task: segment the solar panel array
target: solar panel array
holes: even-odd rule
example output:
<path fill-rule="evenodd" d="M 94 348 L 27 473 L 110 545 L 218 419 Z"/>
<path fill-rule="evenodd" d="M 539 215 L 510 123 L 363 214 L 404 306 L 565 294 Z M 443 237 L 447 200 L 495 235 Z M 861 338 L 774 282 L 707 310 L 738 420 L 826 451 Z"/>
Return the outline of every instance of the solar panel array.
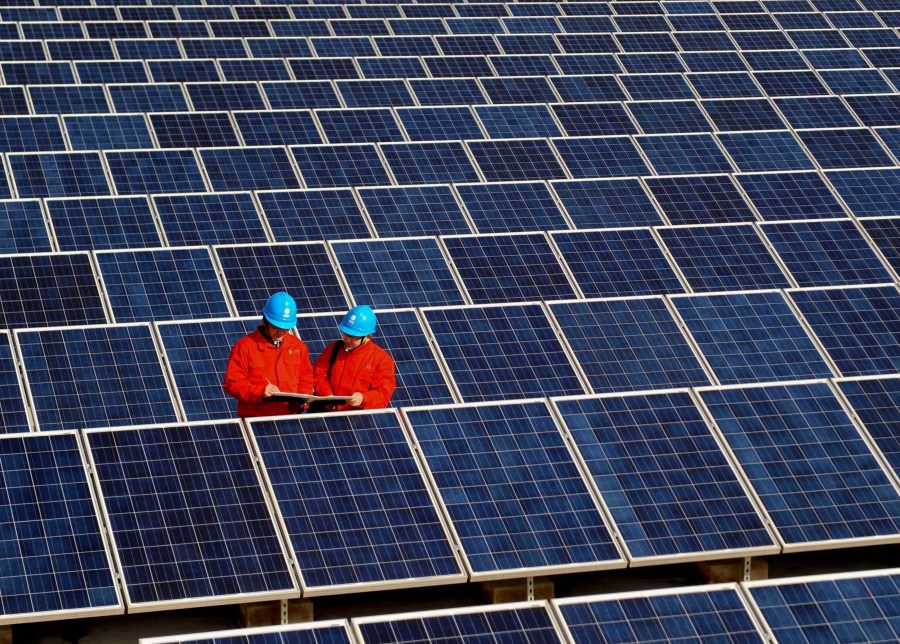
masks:
<path fill-rule="evenodd" d="M 77 460 L 99 472 L 78 500 L 85 519 L 64 524 L 53 566 L 85 566 L 79 591 L 51 591 L 36 604 L 0 601 L 0 622 L 53 618 L 61 608 L 105 612 L 406 586 L 900 541 L 900 466 L 895 428 L 900 406 L 900 6 L 889 0 L 690 0 L 582 2 L 267 1 L 247 2 L 104 0 L 82 3 L 10 0 L 0 7 L 0 434 L 17 467 L 45 468 L 56 486 L 83 484 Z M 398 388 L 389 413 L 241 424 L 220 385 L 230 346 L 253 327 L 268 296 L 281 289 L 295 296 L 300 310 L 297 331 L 316 356 L 337 338 L 336 323 L 350 305 L 371 304 L 380 315 L 377 339 L 397 360 Z M 33 439 L 42 434 L 65 445 L 70 470 L 46 461 Z M 17 496 L 42 490 L 0 496 L 0 515 L 15 518 Z M 138 515 L 157 543 L 141 543 L 131 531 Z M 9 564 L 13 579 L 36 577 L 28 562 Z M 104 441 L 133 440 L 126 461 Z M 326 480 L 309 478 L 310 463 L 328 463 Z M 139 508 L 151 485 L 174 486 Z M 29 489 L 24 475 L 9 474 L 4 486 Z M 220 513 L 199 525 L 188 522 L 210 506 Z M 316 491 L 299 499 L 289 494 L 291 484 Z M 121 588 L 104 577 L 106 562 L 121 578 Z M 476 633 L 470 616 L 453 627 Z M 391 642 L 390 628 L 366 626 Z"/>

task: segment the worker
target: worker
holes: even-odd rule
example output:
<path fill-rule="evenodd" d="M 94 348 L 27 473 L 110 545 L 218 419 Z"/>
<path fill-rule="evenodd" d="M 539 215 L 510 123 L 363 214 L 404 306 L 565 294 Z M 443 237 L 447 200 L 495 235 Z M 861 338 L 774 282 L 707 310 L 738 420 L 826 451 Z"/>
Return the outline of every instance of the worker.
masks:
<path fill-rule="evenodd" d="M 237 399 L 237 412 L 239 417 L 282 415 L 304 411 L 301 403 L 268 400 L 275 394 L 282 392 L 311 394 L 313 390 L 313 375 L 308 348 L 304 342 L 288 332 L 296 325 L 297 309 L 295 300 L 283 290 L 271 296 L 263 308 L 261 324 L 253 331 L 236 342 L 231 351 L 223 383 L 224 390 L 231 396 Z"/>
<path fill-rule="evenodd" d="M 314 364 L 315 393 L 319 396 L 351 396 L 346 404 L 326 407 L 330 411 L 339 411 L 359 409 L 377 409 L 387 407 L 396 387 L 395 364 L 389 354 L 372 340 L 377 323 L 375 314 L 369 306 L 362 305 L 351 308 L 338 326 L 342 339 L 326 347 Z"/>

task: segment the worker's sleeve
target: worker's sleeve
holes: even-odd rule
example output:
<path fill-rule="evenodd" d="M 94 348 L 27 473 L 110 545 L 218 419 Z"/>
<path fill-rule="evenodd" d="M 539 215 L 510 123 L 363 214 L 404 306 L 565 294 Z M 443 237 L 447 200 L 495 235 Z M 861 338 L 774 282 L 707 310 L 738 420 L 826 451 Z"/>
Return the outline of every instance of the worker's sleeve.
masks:
<path fill-rule="evenodd" d="M 363 392 L 363 400 L 362 409 L 381 409 L 387 407 L 396 388 L 395 363 L 387 352 L 381 352 L 375 365 L 369 391 Z"/>
<path fill-rule="evenodd" d="M 313 375 L 314 393 L 318 396 L 328 396 L 333 395 L 333 389 L 327 377 L 329 368 L 330 356 L 333 346 L 329 343 L 316 360 L 313 366 Z"/>
<path fill-rule="evenodd" d="M 251 403 L 261 402 L 264 386 L 253 386 L 249 378 L 249 356 L 243 344 L 238 342 L 232 348 L 223 382 L 223 387 L 226 393 L 240 401 Z"/>
<path fill-rule="evenodd" d="M 306 394 L 313 393 L 315 388 L 315 384 L 312 366 L 308 349 L 304 343 L 301 352 L 303 356 L 302 362 L 299 369 L 297 388 L 296 392 Z"/>

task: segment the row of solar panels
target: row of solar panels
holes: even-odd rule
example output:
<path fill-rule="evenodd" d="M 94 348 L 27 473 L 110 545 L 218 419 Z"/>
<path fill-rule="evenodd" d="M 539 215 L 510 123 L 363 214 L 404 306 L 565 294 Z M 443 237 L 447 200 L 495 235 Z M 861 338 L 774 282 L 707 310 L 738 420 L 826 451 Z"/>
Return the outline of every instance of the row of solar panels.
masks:
<path fill-rule="evenodd" d="M 264 419 L 0 435 L 2 474 L 0 562 L 0 623 L 90 616 L 152 610 L 553 574 L 900 542 L 900 459 L 895 431 L 900 378 L 812 381 L 763 386 L 680 390 L 623 396 L 581 397 Z"/>
<path fill-rule="evenodd" d="M 895 285 L 778 291 L 595 300 L 379 311 L 378 339 L 397 362 L 398 387 L 392 401 L 394 407 L 599 393 L 648 391 L 671 388 L 782 382 L 814 378 L 859 377 L 900 374 L 900 295 Z M 3 413 L 0 424 L 4 432 L 73 429 L 181 421 L 202 421 L 233 418 L 235 404 L 220 387 L 231 346 L 258 324 L 258 317 L 19 330 L 0 335 L 0 367 Z M 336 338 L 339 312 L 298 317 L 298 330 L 315 358 Z"/>
<path fill-rule="evenodd" d="M 890 569 L 861 573 L 816 576 L 773 581 L 609 594 L 537 602 L 427 611 L 288 625 L 157 637 L 142 638 L 139 644 L 376 644 L 408 644 L 437 640 L 449 642 L 487 641 L 592 644 L 599 642 L 701 641 L 754 642 L 801 642 L 839 644 L 850 642 L 890 641 L 900 638 L 895 609 L 900 593 L 900 572 Z"/>

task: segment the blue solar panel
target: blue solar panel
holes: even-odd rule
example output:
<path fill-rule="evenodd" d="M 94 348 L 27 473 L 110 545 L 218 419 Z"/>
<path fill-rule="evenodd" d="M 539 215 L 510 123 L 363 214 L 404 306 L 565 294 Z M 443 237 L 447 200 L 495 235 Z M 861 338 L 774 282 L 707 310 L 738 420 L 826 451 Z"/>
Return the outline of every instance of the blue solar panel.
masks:
<path fill-rule="evenodd" d="M 900 294 L 894 286 L 809 290 L 795 290 L 789 294 L 843 376 L 855 376 L 897 373 L 900 369 L 900 327 L 898 315 L 900 311 Z"/>
<path fill-rule="evenodd" d="M 101 198 L 49 199 L 45 201 L 59 249 L 63 251 L 90 250 L 101 250 L 123 248 L 157 247 L 162 245 L 160 236 L 147 197 L 103 197 Z M 20 202 L 24 207 L 35 202 Z"/>
<path fill-rule="evenodd" d="M 0 62 L 0 68 L 7 85 L 55 85 L 76 84 L 71 62 Z"/>
<path fill-rule="evenodd" d="M 15 184 L 17 193 L 20 198 L 93 196 L 110 194 L 99 152 L 56 152 L 58 153 L 11 154 L 7 157 Z M 9 198 L 9 188 L 4 178 L 0 183 L 0 197 Z"/>
<path fill-rule="evenodd" d="M 685 75 L 702 99 L 731 98 L 749 98 L 762 96 L 762 92 L 754 82 L 749 73 L 741 71 L 727 72 L 719 72 L 711 71 Z M 744 115 L 742 109 L 737 119 L 733 120 L 727 109 L 719 111 L 720 119 L 726 119 L 735 123 L 740 124 Z M 704 101 L 703 106 L 715 122 L 716 104 L 712 101 Z"/>
<path fill-rule="evenodd" d="M 700 103 L 709 115 L 717 130 L 724 131 L 742 131 L 775 130 L 784 129 L 785 125 L 779 114 L 770 101 L 766 99 L 728 99 L 705 100 Z"/>
<path fill-rule="evenodd" d="M 546 237 L 541 233 L 526 233 L 468 236 L 447 236 L 442 239 L 473 303 L 531 301 L 573 298 L 577 296 L 567 275 L 557 259 Z"/>
<path fill-rule="evenodd" d="M 100 324 L 107 322 L 105 310 L 89 255 L 84 253 L 0 255 L 0 328 L 42 327 L 63 325 Z"/>
<path fill-rule="evenodd" d="M 828 172 L 827 179 L 857 217 L 867 217 L 900 214 L 900 171 L 896 168 L 853 170 Z"/>
<path fill-rule="evenodd" d="M 661 174 L 698 174 L 718 172 L 732 172 L 732 166 L 710 134 L 680 134 L 676 135 L 650 135 L 634 137 L 656 171 Z"/>
<path fill-rule="evenodd" d="M 283 59 L 258 59 L 246 60 L 242 59 L 228 60 L 219 59 L 219 64 L 223 71 L 224 81 L 256 81 L 291 80 L 290 75 Z"/>
<path fill-rule="evenodd" d="M 186 82 L 185 87 L 195 110 L 200 111 L 239 110 L 261 110 L 266 108 L 257 83 L 253 82 L 235 82 L 223 83 L 211 82 L 207 83 L 199 82 Z"/>
<path fill-rule="evenodd" d="M 427 186 L 372 188 L 361 188 L 358 193 L 379 236 L 384 237 L 396 237 L 426 235 L 463 234 L 472 232 L 463 212 L 450 187 L 446 185 Z"/>
<path fill-rule="evenodd" d="M 158 142 L 158 148 L 179 148 L 210 147 L 216 145 L 238 146 L 240 142 L 227 112 L 183 112 L 179 113 L 150 114 L 149 119 Z M 156 147 L 154 146 L 133 146 L 137 147 Z"/>
<path fill-rule="evenodd" d="M 40 431 L 105 427 L 176 421 L 177 413 L 150 327 L 146 324 L 119 324 L 115 326 L 94 325 L 83 327 L 18 330 L 15 338 L 21 352 L 30 397 Z"/>
<path fill-rule="evenodd" d="M 853 168 L 887 166 L 894 165 L 891 159 L 870 130 L 864 129 L 845 128 L 839 129 L 805 130 L 796 132 L 799 138 L 822 168 L 827 169 Z"/>
<path fill-rule="evenodd" d="M 587 644 L 593 642 L 636 642 L 669 641 L 673 639 L 722 641 L 744 644 L 755 644 L 765 640 L 741 593 L 733 587 L 720 587 L 707 589 L 686 589 L 675 592 L 669 590 L 578 598 L 559 599 L 554 602 L 565 623 L 569 633 L 577 644 Z M 667 6 L 690 3 L 666 2 Z"/>
<path fill-rule="evenodd" d="M 111 85 L 107 87 L 114 107 L 117 112 L 151 112 L 174 111 L 187 111 L 189 107 L 181 86 L 174 83 L 157 83 L 151 84 Z"/>
<path fill-rule="evenodd" d="M 431 78 L 427 79 L 410 79 L 409 83 L 421 105 L 469 105 L 484 104 L 488 102 L 475 78 Z"/>
<path fill-rule="evenodd" d="M 306 187 L 315 188 L 379 185 L 389 185 L 391 181 L 382 163 L 375 147 L 371 144 L 351 144 L 347 145 L 300 146 L 290 148 Z"/>
<path fill-rule="evenodd" d="M 311 113 L 305 110 L 287 111 L 277 111 L 234 112 L 233 115 L 245 144 L 251 146 L 311 144 L 322 143 L 323 140 L 317 129 Z"/>
<path fill-rule="evenodd" d="M 397 408 L 413 405 L 444 404 L 455 402 L 446 378 L 436 359 L 432 345 L 426 335 L 414 309 L 387 311 L 379 309 L 376 342 L 390 354 L 395 363 L 397 387 L 391 398 L 391 406 Z M 299 336 L 307 343 L 312 357 L 316 357 L 339 337 L 337 326 L 343 315 L 321 315 L 299 316 L 297 328 Z"/>
<path fill-rule="evenodd" d="M 633 134 L 639 132 L 621 103 L 564 103 L 552 105 L 553 112 L 569 136 L 583 136 Z M 546 136 L 553 136 L 552 132 Z"/>
<path fill-rule="evenodd" d="M 765 221 L 792 220 L 804 218 L 833 218 L 846 217 L 845 211 L 821 175 L 815 172 L 799 172 L 795 173 L 778 173 L 738 174 L 735 178 Z"/>
<path fill-rule="evenodd" d="M 632 99 L 637 100 L 691 99 L 696 97 L 682 74 L 626 74 L 619 77 Z"/>
<path fill-rule="evenodd" d="M 200 605 L 229 598 L 246 600 L 294 596 L 298 591 L 251 454 L 239 422 L 211 424 L 181 425 L 88 432 L 86 437 L 123 576 L 128 606 L 139 610 L 167 604 L 181 606 Z"/>
<path fill-rule="evenodd" d="M 169 246 L 181 246 L 208 244 L 264 242 L 268 239 L 250 193 L 221 193 L 216 194 L 163 195 L 153 198 Z"/>
<path fill-rule="evenodd" d="M 596 569 L 622 566 L 622 562 L 602 516 L 547 406 L 542 401 L 514 404 L 412 409 L 405 412 L 453 527 L 472 576 L 521 574 L 530 569 L 559 571 Z"/>
<path fill-rule="evenodd" d="M 569 181 L 555 181 L 550 183 L 576 227 L 584 229 L 604 227 L 651 226 L 663 223 L 662 219 L 639 180 L 635 178 L 624 179 Z"/>
<path fill-rule="evenodd" d="M 794 128 L 851 127 L 857 126 L 858 122 L 847 108 L 840 98 L 834 96 L 820 97 L 784 98 L 773 101 L 785 117 L 790 126 Z M 848 97 L 849 100 L 855 97 Z"/>
<path fill-rule="evenodd" d="M 539 304 L 433 309 L 424 309 L 423 314 L 462 399 L 468 401 L 503 400 L 528 397 L 581 394 L 585 391 L 548 318 Z"/>
<path fill-rule="evenodd" d="M 664 302 L 656 298 L 553 303 L 549 307 L 594 391 L 598 393 L 661 389 L 684 386 L 698 386 L 708 384 L 710 380 Z"/>
<path fill-rule="evenodd" d="M 423 107 L 399 108 L 395 111 L 410 140 L 415 141 L 438 141 L 458 139 L 459 140 L 483 138 L 483 133 L 469 107 L 464 105 L 456 107 Z"/>
<path fill-rule="evenodd" d="M 459 582 L 465 577 L 396 413 L 371 413 L 352 416 L 329 416 L 252 422 L 251 429 L 288 534 L 306 595 L 344 589 L 356 590 L 416 585 Z"/>
<path fill-rule="evenodd" d="M 271 190 L 297 188 L 301 187 L 293 168 L 287 151 L 282 147 L 265 147 L 216 148 L 199 150 L 199 154 L 214 191 L 243 190 Z"/>
<path fill-rule="evenodd" d="M 347 107 L 394 107 L 415 105 L 415 101 L 406 85 L 402 79 L 386 79 L 382 80 L 337 80 L 335 84 L 342 96 Z"/>
<path fill-rule="evenodd" d="M 276 241 L 315 241 L 325 239 L 366 238 L 371 236 L 369 229 L 351 190 L 348 188 L 335 190 L 327 189 L 320 190 L 266 191 L 257 191 L 257 197 Z"/>
<path fill-rule="evenodd" d="M 682 133 L 694 133 L 711 131 L 712 127 L 696 101 L 644 101 L 628 103 L 628 107 L 643 132 L 649 134 Z"/>
<path fill-rule="evenodd" d="M 497 104 L 552 103 L 557 99 L 548 80 L 542 76 L 536 77 L 520 77 L 480 78 L 481 84 L 492 103 Z"/>
<path fill-rule="evenodd" d="M 353 58 L 336 57 L 334 58 L 296 58 L 288 60 L 291 70 L 298 80 L 318 80 L 359 78 L 359 74 L 353 63 Z"/>
<path fill-rule="evenodd" d="M 524 77 L 545 76 L 556 74 L 558 70 L 553 61 L 552 57 L 547 53 L 537 53 L 524 55 L 503 55 L 489 56 L 489 60 L 496 70 L 498 75 L 507 77 L 518 76 Z"/>
<path fill-rule="evenodd" d="M 233 344 L 260 325 L 260 316 L 240 319 L 166 322 L 157 324 L 156 329 L 161 340 L 167 365 L 173 376 L 177 400 L 188 421 L 204 421 L 235 418 L 235 400 L 226 394 L 222 386 L 224 372 Z"/>
<path fill-rule="evenodd" d="M 778 549 L 755 506 L 689 393 L 671 393 L 595 398 L 560 399 L 555 402 L 625 542 L 631 559 L 674 557 L 685 559 L 715 552 L 765 551 L 777 553 Z"/>
<path fill-rule="evenodd" d="M 153 150 L 109 152 L 105 155 L 112 179 L 119 194 L 139 194 L 197 192 L 207 192 L 206 185 L 196 158 L 191 150 L 187 149 L 177 150 Z"/>
<path fill-rule="evenodd" d="M 694 227 L 663 227 L 656 230 L 694 292 L 710 292 L 730 290 L 746 290 L 787 287 L 791 285 L 756 229 L 750 224 Z"/>
<path fill-rule="evenodd" d="M 504 138 L 562 136 L 562 133 L 553 116 L 546 105 L 523 105 L 496 105 L 475 107 L 474 110 L 485 129 L 489 138 L 500 139 Z M 485 137 L 480 133 L 472 136 L 458 137 L 472 139 Z"/>
<path fill-rule="evenodd" d="M 900 627 L 897 623 L 895 606 L 900 596 L 900 576 L 894 571 L 879 571 L 870 573 L 855 573 L 784 580 L 780 582 L 757 582 L 748 584 L 749 595 L 757 606 L 769 630 L 781 641 L 806 642 L 842 642 L 889 641 L 900 637 Z"/>
<path fill-rule="evenodd" d="M 422 62 L 418 57 L 408 56 L 398 56 L 385 58 L 369 57 L 356 58 L 364 78 L 369 79 L 421 78 L 427 77 L 427 73 Z"/>
<path fill-rule="evenodd" d="M 45 152 L 66 150 L 66 147 L 58 117 L 29 117 L 10 117 L 0 118 L 0 152 Z"/>
<path fill-rule="evenodd" d="M 213 60 L 151 60 L 146 62 L 152 76 L 152 80 L 156 83 L 214 82 L 222 80 Z M 207 34 L 195 34 L 204 37 Z M 162 34 L 156 33 L 157 38 Z"/>
<path fill-rule="evenodd" d="M 464 298 L 436 238 L 430 237 L 417 237 L 381 240 L 334 242 L 331 245 L 342 274 L 348 285 L 354 301 L 379 308 L 431 306 L 465 304 Z"/>
<path fill-rule="evenodd" d="M 574 179 L 623 177 L 650 174 L 650 170 L 630 137 L 620 136 L 575 138 L 553 139 L 553 144 Z"/>
<path fill-rule="evenodd" d="M 862 220 L 861 224 L 866 233 L 871 237 L 879 251 L 884 255 L 888 263 L 895 271 L 900 270 L 900 218 L 884 217 L 886 218 L 873 218 Z"/>
<path fill-rule="evenodd" d="M 208 248 L 196 246 L 171 249 L 125 250 L 97 252 L 96 258 L 107 295 L 111 304 L 114 317 L 117 322 L 202 318 L 227 316 L 231 313 Z"/>
<path fill-rule="evenodd" d="M 294 296 L 300 312 L 334 311 L 345 309 L 348 303 L 323 243 L 293 243 L 281 244 L 234 246 L 216 246 L 214 251 L 222 268 L 228 288 L 239 315 L 248 316 L 258 314 L 272 293 L 282 290 Z"/>
<path fill-rule="evenodd" d="M 316 114 L 326 138 L 332 143 L 353 143 L 391 141 L 404 141 L 403 133 L 389 108 L 378 108 L 376 109 L 361 109 L 317 110 Z"/>
<path fill-rule="evenodd" d="M 264 81 L 260 83 L 267 100 L 273 109 L 329 108 L 342 107 L 334 86 L 328 81 L 282 81 L 268 82 Z"/>
<path fill-rule="evenodd" d="M 24 397 L 24 393 L 20 379 L 16 362 L 10 342 L 10 337 L 7 331 L 0 331 L 0 407 L 4 411 L 0 416 L 0 435 L 5 434 L 31 431 Z"/>
<path fill-rule="evenodd" d="M 755 221 L 755 215 L 729 176 L 724 175 L 652 178 L 646 179 L 646 185 L 666 216 L 672 224 L 679 225 L 714 223 L 745 222 Z"/>
<path fill-rule="evenodd" d="M 623 101 L 628 98 L 614 75 L 574 75 L 551 76 L 550 80 L 563 101 L 569 102 L 592 101 Z"/>
<path fill-rule="evenodd" d="M 847 400 L 851 408 L 862 422 L 866 431 L 872 438 L 894 472 L 900 475 L 900 439 L 897 435 L 896 428 L 900 406 L 900 380 L 896 377 L 884 377 L 882 378 L 861 378 L 857 380 L 838 380 L 837 384 L 842 394 Z"/>
<path fill-rule="evenodd" d="M 775 291 L 709 295 L 673 296 L 672 302 L 720 383 L 725 384 L 780 381 L 809 378 L 832 377 L 831 371 L 782 294 Z"/>
<path fill-rule="evenodd" d="M 438 55 L 439 53 L 433 37 L 426 35 L 412 35 L 410 36 L 375 36 L 374 41 L 379 51 L 381 57 L 414 56 L 419 56 Z"/>
<path fill-rule="evenodd" d="M 799 286 L 832 286 L 889 282 L 893 280 L 891 275 L 854 223 L 848 219 L 772 223 L 760 224 L 764 234 L 772 244 Z"/>
<path fill-rule="evenodd" d="M 419 184 L 478 181 L 479 177 L 461 142 L 455 141 L 442 142 L 394 143 L 387 143 L 379 146 L 397 182 L 401 184 Z"/>
<path fill-rule="evenodd" d="M 561 641 L 559 633 L 544 603 L 533 603 L 528 605 L 483 607 L 390 616 L 389 618 L 381 617 L 356 618 L 355 625 L 367 643 L 396 644 L 441 640 L 461 642 L 470 641 L 476 642 L 500 641 L 511 644 L 530 642 L 550 644 Z"/>
<path fill-rule="evenodd" d="M 570 228 L 567 221 L 546 184 L 542 182 L 522 183 L 458 184 L 456 188 L 478 232 L 483 233 L 518 232 L 563 229 Z"/>
<path fill-rule="evenodd" d="M 132 114 L 128 115 L 76 116 L 63 117 L 72 150 L 102 150 L 148 148 L 154 146 L 147 124 L 142 115 Z"/>
<path fill-rule="evenodd" d="M 2 552 L 3 581 L 0 585 L 3 600 L 0 604 L 0 617 L 20 621 L 122 613 L 122 605 L 91 491 L 77 436 L 73 433 L 46 434 L 0 438 L 0 468 L 4 473 L 2 504 L 3 523 Z"/>
<path fill-rule="evenodd" d="M 43 218 L 40 202 L 36 200 L 17 200 L 13 201 L 0 201 L 0 254 L 13 253 L 48 252 L 52 250 L 49 233 Z"/>
<path fill-rule="evenodd" d="M 857 545 L 880 538 L 896 540 L 900 527 L 900 493 L 880 465 L 832 391 L 825 382 L 716 390 L 701 390 L 700 395 L 762 503 L 786 547 L 838 547 L 843 544 Z"/>
<path fill-rule="evenodd" d="M 550 234 L 572 273 L 582 293 L 587 297 L 627 296 L 684 292 L 683 286 L 649 229 L 630 228 L 626 229 L 592 230 L 577 232 L 554 232 Z"/>
<path fill-rule="evenodd" d="M 86 84 L 129 83 L 141 83 L 150 82 L 142 61 L 92 61 L 90 62 L 75 62 L 75 68 L 81 82 Z"/>
<path fill-rule="evenodd" d="M 809 170 L 815 167 L 799 143 L 789 131 L 774 131 L 770 132 L 749 132 L 721 133 L 716 136 L 739 170 L 743 172 Z"/>

